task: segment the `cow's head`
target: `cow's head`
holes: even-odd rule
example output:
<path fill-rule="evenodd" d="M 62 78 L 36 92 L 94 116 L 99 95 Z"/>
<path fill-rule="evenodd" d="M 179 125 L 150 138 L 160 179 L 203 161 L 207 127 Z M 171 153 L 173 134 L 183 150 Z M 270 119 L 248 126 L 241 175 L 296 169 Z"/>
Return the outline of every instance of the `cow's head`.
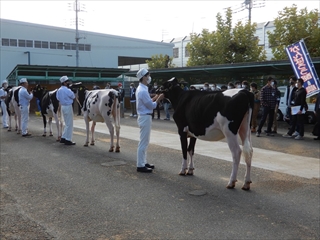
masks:
<path fill-rule="evenodd" d="M 37 84 L 33 90 L 32 88 L 32 91 L 33 95 L 37 98 L 41 98 L 45 92 L 47 90 L 39 84 Z"/>
<path fill-rule="evenodd" d="M 180 89 L 180 84 L 177 79 L 177 78 L 174 77 L 168 80 L 165 83 L 164 82 L 160 88 L 158 88 L 156 93 L 159 94 L 163 93 L 167 99 L 169 97 L 168 94 L 170 92 L 172 92 L 177 86 L 180 90 L 181 88 Z"/>

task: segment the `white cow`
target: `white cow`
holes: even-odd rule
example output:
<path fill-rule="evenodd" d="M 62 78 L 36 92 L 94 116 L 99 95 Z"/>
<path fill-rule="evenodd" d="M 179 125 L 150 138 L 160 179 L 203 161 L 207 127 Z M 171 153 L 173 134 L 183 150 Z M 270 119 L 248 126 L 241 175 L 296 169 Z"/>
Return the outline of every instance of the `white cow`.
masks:
<path fill-rule="evenodd" d="M 114 128 L 115 126 L 116 132 L 116 143 L 115 152 L 120 152 L 119 138 L 120 130 L 120 106 L 118 98 L 118 93 L 116 90 L 112 89 L 95 90 L 89 91 L 84 87 L 80 87 L 78 90 L 79 101 L 82 105 L 82 109 L 84 118 L 86 125 L 86 141 L 84 146 L 88 146 L 89 140 L 89 122 L 93 121 L 91 129 L 91 141 L 90 145 L 94 145 L 94 131 L 96 122 L 105 122 L 109 130 L 110 136 L 110 147 L 109 152 L 114 152 Z M 114 125 L 112 123 L 111 116 L 113 119 Z"/>

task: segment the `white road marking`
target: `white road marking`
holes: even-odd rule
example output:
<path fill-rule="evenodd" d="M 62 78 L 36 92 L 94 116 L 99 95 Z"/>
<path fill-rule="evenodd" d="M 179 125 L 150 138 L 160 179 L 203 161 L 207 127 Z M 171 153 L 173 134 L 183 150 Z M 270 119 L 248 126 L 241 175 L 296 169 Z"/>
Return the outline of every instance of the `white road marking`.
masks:
<path fill-rule="evenodd" d="M 273 171 L 311 179 L 320 177 L 320 159 L 293 155 L 259 148 L 254 148 L 252 163 L 252 166 Z M 197 154 L 227 161 L 232 161 L 232 157 L 229 149 L 226 143 L 222 142 L 209 142 L 198 140 L 196 146 L 196 154 Z M 152 130 L 151 135 L 150 144 L 153 144 L 164 147 L 177 150 L 181 150 L 181 147 L 178 133 L 176 134 L 169 133 Z M 132 140 L 139 141 L 139 128 L 121 125 L 120 134 L 120 138 L 124 138 Z M 104 123 L 97 123 L 96 128 L 96 132 L 108 134 L 109 136 L 109 131 Z M 74 119 L 74 128 L 85 129 L 85 124 L 83 119 Z M 243 159 L 240 164 L 245 164 Z"/>

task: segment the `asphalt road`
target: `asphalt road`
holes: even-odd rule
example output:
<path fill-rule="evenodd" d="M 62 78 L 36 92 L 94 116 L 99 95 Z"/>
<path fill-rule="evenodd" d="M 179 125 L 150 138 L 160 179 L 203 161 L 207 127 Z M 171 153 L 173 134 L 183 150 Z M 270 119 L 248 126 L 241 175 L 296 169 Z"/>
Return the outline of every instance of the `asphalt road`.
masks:
<path fill-rule="evenodd" d="M 241 164 L 238 175 L 238 182 L 235 189 L 229 190 L 225 188 L 231 172 L 231 163 L 217 158 L 196 154 L 196 166 L 195 175 L 183 177 L 178 175 L 181 164 L 181 151 L 169 148 L 160 147 L 156 144 L 150 144 L 148 151 L 148 161 L 157 165 L 153 174 L 136 173 L 136 150 L 138 142 L 129 138 L 125 132 L 121 132 L 121 153 L 109 153 L 109 138 L 107 134 L 96 133 L 96 146 L 82 147 L 85 140 L 83 129 L 75 128 L 74 140 L 77 146 L 66 146 L 55 141 L 55 137 L 42 137 L 42 119 L 31 115 L 29 129 L 33 136 L 29 138 L 23 138 L 15 133 L 1 129 L 1 205 L 1 239 L 165 239 L 320 239 L 319 178 L 305 178 L 260 168 L 253 167 L 251 177 L 253 182 L 250 191 L 241 190 L 245 168 Z M 297 141 L 280 137 L 252 137 L 254 147 L 312 158 L 319 158 L 319 144 L 309 133 L 312 126 L 307 126 L 305 141 Z M 152 129 L 175 134 L 176 128 L 173 122 L 154 120 Z M 136 120 L 127 116 L 120 121 L 123 126 L 137 127 Z M 284 123 L 280 123 L 278 133 L 284 135 L 287 127 Z M 254 155 L 253 161 L 260 156 Z"/>

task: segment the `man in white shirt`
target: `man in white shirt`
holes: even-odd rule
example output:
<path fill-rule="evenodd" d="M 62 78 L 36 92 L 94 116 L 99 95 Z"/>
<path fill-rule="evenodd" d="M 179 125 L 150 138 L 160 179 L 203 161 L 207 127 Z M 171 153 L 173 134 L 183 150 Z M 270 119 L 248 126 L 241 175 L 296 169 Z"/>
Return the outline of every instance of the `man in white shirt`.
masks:
<path fill-rule="evenodd" d="M 147 163 L 147 150 L 149 143 L 150 139 L 152 118 L 153 109 L 155 109 L 158 103 L 164 98 L 164 94 L 157 95 L 151 98 L 148 91 L 148 85 L 151 81 L 150 73 L 146 69 L 142 68 L 137 73 L 137 77 L 140 83 L 136 91 L 136 104 L 138 116 L 137 122 L 140 129 L 140 140 L 138 145 L 137 154 L 137 172 L 143 172 L 150 173 L 154 170 L 154 165 Z"/>
<path fill-rule="evenodd" d="M 21 86 L 22 86 L 18 93 L 19 99 L 19 105 L 21 113 L 21 123 L 22 137 L 27 137 L 32 135 L 28 132 L 29 110 L 29 107 L 31 99 L 32 101 L 33 95 L 31 91 L 29 94 L 28 87 L 28 82 L 26 78 L 21 78 L 19 81 Z"/>
<path fill-rule="evenodd" d="M 0 106 L 2 110 L 2 120 L 3 128 L 8 128 L 8 116 L 7 107 L 5 101 L 7 94 L 6 90 L 8 86 L 8 84 L 7 80 L 3 80 L 2 82 L 2 86 L 0 90 Z"/>
<path fill-rule="evenodd" d="M 67 76 L 63 76 L 60 78 L 61 86 L 57 91 L 56 96 L 58 101 L 60 102 L 61 108 L 62 113 L 65 124 L 65 125 L 60 142 L 60 143 L 64 143 L 66 145 L 75 145 L 75 142 L 72 142 L 73 130 L 73 109 L 72 104 L 75 98 L 75 94 L 73 93 L 69 87 L 70 81 Z"/>

